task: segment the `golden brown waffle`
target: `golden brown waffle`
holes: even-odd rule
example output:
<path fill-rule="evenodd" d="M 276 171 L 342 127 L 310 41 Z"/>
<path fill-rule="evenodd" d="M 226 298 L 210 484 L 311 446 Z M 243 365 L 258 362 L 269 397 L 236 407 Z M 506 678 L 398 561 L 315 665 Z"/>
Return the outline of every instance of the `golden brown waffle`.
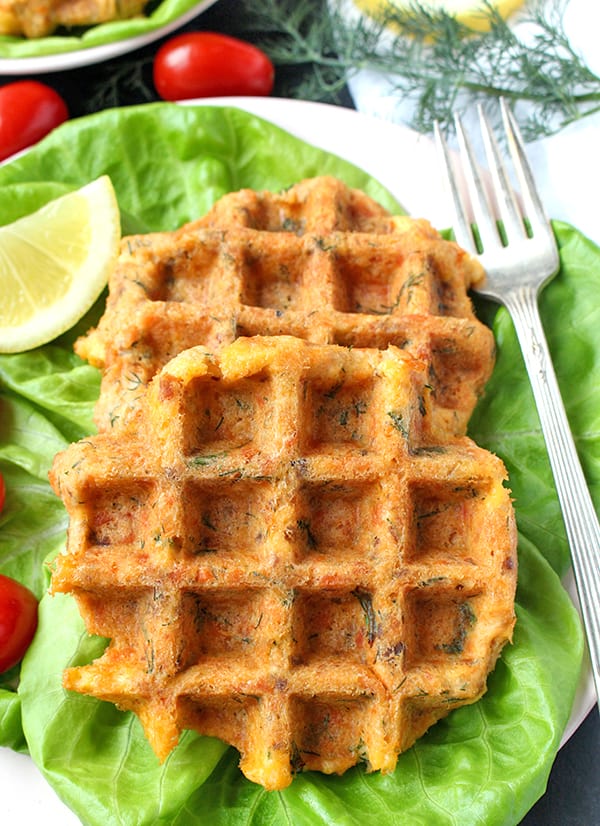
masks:
<path fill-rule="evenodd" d="M 310 341 L 356 347 L 384 349 L 390 344 L 403 348 L 429 365 L 435 422 L 444 430 L 462 433 L 493 364 L 493 334 L 475 318 L 466 289 L 483 275 L 479 265 L 455 244 L 444 240 L 426 221 L 391 216 L 371 198 L 328 176 L 307 180 L 280 194 L 245 190 L 224 196 L 203 219 L 174 232 L 125 238 L 119 264 L 111 280 L 106 312 L 97 329 L 76 344 L 77 353 L 104 370 L 101 395 L 95 420 L 100 430 L 123 425 L 136 406 L 149 380 L 170 358 L 187 348 L 201 343 L 213 353 L 239 336 L 288 334 Z"/>
<path fill-rule="evenodd" d="M 45 37 L 51 34 L 59 27 L 70 27 L 89 26 L 114 20 L 128 19 L 142 13 L 148 0 L 0 0 L 0 34 L 36 38 Z"/>
<path fill-rule="evenodd" d="M 514 520 L 502 462 L 463 436 L 441 444 L 433 439 L 428 369 L 401 349 L 351 349 L 282 336 L 240 338 L 214 356 L 198 346 L 177 356 L 155 378 L 128 426 L 81 441 L 57 457 L 50 479 L 71 515 L 67 553 L 58 557 L 52 580 L 53 592 L 74 592 L 89 631 L 112 640 L 103 656 L 91 664 L 66 670 L 64 685 L 136 712 L 157 755 L 164 760 L 185 727 L 220 738 L 239 748 L 243 773 L 269 789 L 283 788 L 300 769 L 341 772 L 360 761 L 370 770 L 393 771 L 398 754 L 453 708 L 476 701 L 485 690 L 487 675 L 512 631 L 516 569 Z"/>

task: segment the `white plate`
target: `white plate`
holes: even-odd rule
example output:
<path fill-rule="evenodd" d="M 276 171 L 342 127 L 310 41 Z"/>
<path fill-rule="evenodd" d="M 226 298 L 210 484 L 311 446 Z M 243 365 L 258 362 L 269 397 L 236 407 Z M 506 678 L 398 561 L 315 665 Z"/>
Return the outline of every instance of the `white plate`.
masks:
<path fill-rule="evenodd" d="M 181 27 L 214 4 L 217 0 L 203 0 L 178 17 L 155 29 L 133 37 L 128 37 L 99 45 L 74 49 L 59 53 L 25 57 L 13 57 L 0 58 L 0 75 L 16 75 L 48 73 L 62 71 L 93 64 L 108 60 L 143 47 Z"/>
<path fill-rule="evenodd" d="M 412 215 L 426 217 L 437 227 L 449 226 L 450 220 L 443 199 L 430 197 L 439 187 L 439 173 L 433 144 L 430 139 L 409 129 L 346 109 L 318 103 L 272 98 L 218 98 L 191 102 L 187 105 L 215 105 L 236 106 L 263 117 L 303 139 L 354 163 L 382 182 Z M 63 805 L 28 757 L 0 748 L 0 796 L 2 800 L 3 822 L 18 825 L 43 822 L 45 826 L 77 826 L 79 820 Z M 563 742 L 576 730 L 594 705 L 594 693 L 591 671 L 587 664 Z M 572 581 L 569 577 L 566 584 L 576 606 L 577 600 Z"/>

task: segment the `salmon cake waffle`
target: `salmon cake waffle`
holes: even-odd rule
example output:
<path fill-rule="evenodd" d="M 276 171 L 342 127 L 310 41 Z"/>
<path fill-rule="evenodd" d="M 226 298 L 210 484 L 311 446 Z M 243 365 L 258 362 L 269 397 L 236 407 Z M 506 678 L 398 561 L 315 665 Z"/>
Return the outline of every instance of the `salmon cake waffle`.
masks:
<path fill-rule="evenodd" d="M 147 4 L 147 0 L 0 0 L 0 34 L 18 36 L 34 39 L 48 36 L 61 27 L 69 28 L 95 25 L 109 21 L 127 19 L 140 15 Z"/>
<path fill-rule="evenodd" d="M 99 660 L 64 671 L 64 687 L 105 700 L 136 713 L 158 758 L 165 760 L 185 728 L 222 739 L 239 749 L 243 774 L 268 789 L 282 789 L 303 769 L 337 774 L 360 762 L 370 771 L 392 772 L 398 756 L 440 718 L 483 695 L 488 675 L 513 629 L 516 575 L 515 524 L 502 461 L 461 435 L 439 443 L 432 422 L 433 397 L 427 366 L 398 347 L 362 349 L 312 343 L 284 335 L 235 339 L 216 354 L 199 345 L 179 354 L 157 373 L 128 424 L 81 441 L 57 456 L 50 477 L 70 516 L 67 550 L 54 563 L 51 591 L 73 593 L 89 632 L 108 638 L 107 648 Z"/>
<path fill-rule="evenodd" d="M 384 350 L 390 344 L 404 349 L 428 364 L 434 422 L 441 428 L 461 435 L 493 366 L 494 343 L 491 331 L 475 318 L 467 289 L 483 275 L 479 264 L 453 243 L 445 240 L 425 221 L 392 216 L 368 196 L 330 177 L 308 179 L 280 194 L 245 190 L 224 196 L 205 217 L 174 232 L 125 237 L 117 268 L 110 281 L 106 311 L 97 328 L 77 343 L 76 351 L 103 371 L 102 387 L 95 418 L 99 430 L 122 426 L 136 408 L 149 380 L 178 352 L 199 344 L 214 352 L 242 335 L 291 335 L 313 342 Z"/>

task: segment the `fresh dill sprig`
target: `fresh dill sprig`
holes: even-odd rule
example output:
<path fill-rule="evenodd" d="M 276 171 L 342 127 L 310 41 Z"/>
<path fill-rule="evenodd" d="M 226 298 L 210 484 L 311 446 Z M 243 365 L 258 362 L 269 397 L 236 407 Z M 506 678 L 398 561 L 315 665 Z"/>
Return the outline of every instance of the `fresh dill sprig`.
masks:
<path fill-rule="evenodd" d="M 312 0 L 240 0 L 239 33 L 246 36 L 268 53 L 278 70 L 277 95 L 339 103 L 347 81 L 364 68 L 385 75 L 391 92 L 405 108 L 410 104 L 409 126 L 430 133 L 435 119 L 447 130 L 453 121 L 453 113 L 481 102 L 487 109 L 502 96 L 512 103 L 526 140 L 555 133 L 567 125 L 600 109 L 600 80 L 571 45 L 564 28 L 563 17 L 568 0 L 535 0 L 526 7 L 516 26 L 506 22 L 488 0 L 481 1 L 481 14 L 487 18 L 488 31 L 476 31 L 447 13 L 429 11 L 417 1 L 406 10 L 388 4 L 378 19 L 356 14 L 348 15 L 348 0 L 329 0 L 318 14 Z"/>
<path fill-rule="evenodd" d="M 157 97 L 150 80 L 152 65 L 152 57 L 147 56 L 128 61 L 111 65 L 96 67 L 94 82 L 91 86 L 90 93 L 84 103 L 84 113 L 90 113 L 126 104 L 132 100 L 138 103 L 146 103 L 155 101 Z"/>

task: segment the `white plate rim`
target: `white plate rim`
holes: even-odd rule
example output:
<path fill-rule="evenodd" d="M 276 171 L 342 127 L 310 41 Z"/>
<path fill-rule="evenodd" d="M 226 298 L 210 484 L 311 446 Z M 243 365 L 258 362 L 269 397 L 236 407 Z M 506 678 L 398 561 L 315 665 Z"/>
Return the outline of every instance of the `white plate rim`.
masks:
<path fill-rule="evenodd" d="M 139 35 L 118 39 L 108 43 L 94 45 L 46 55 L 0 58 L 0 74 L 13 75 L 52 73 L 90 65 L 111 59 L 146 46 L 181 27 L 213 5 L 218 0 L 202 0 L 185 12 L 167 23 L 152 30 Z"/>
<path fill-rule="evenodd" d="M 316 146 L 344 158 L 363 169 L 382 183 L 410 214 L 428 218 L 435 227 L 446 227 L 451 222 L 442 197 L 432 206 L 430 193 L 438 188 L 439 173 L 435 157 L 435 147 L 431 139 L 408 128 L 351 109 L 323 103 L 281 98 L 227 97 L 185 101 L 181 105 L 236 107 L 265 119 Z M 43 817 L 45 826 L 78 826 L 79 820 L 60 800 L 28 756 L 13 752 L 6 748 L 0 748 L 0 790 L 3 796 L 3 808 L 7 821 L 12 814 L 12 822 L 38 822 L 33 819 Z M 561 747 L 579 727 L 595 704 L 595 696 L 589 658 L 587 654 L 572 712 L 561 742 Z M 400 166 L 390 168 L 390 159 L 402 154 L 411 156 L 411 167 L 416 173 L 411 179 Z M 574 579 L 570 573 L 564 579 L 564 584 L 576 608 L 580 610 Z M 377 152 L 372 151 L 373 145 L 377 145 Z"/>

